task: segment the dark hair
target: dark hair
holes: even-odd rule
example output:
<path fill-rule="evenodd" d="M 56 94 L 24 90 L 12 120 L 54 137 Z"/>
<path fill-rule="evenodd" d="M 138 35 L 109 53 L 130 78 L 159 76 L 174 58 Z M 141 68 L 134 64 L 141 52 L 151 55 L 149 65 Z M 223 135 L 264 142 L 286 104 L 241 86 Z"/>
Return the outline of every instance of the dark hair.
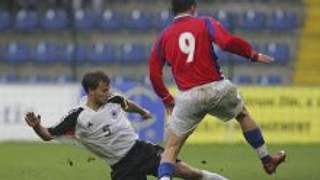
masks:
<path fill-rule="evenodd" d="M 197 1 L 195 0 L 171 0 L 171 9 L 174 15 L 177 15 L 178 13 L 182 13 L 190 9 L 192 5 L 196 5 L 197 3 Z"/>
<path fill-rule="evenodd" d="M 83 78 L 81 83 L 86 93 L 90 92 L 89 91 L 89 89 L 91 89 L 93 90 L 97 88 L 100 82 L 103 82 L 107 84 L 111 83 L 109 78 L 104 72 L 100 71 L 96 71 L 94 72 L 90 72 L 85 74 Z"/>

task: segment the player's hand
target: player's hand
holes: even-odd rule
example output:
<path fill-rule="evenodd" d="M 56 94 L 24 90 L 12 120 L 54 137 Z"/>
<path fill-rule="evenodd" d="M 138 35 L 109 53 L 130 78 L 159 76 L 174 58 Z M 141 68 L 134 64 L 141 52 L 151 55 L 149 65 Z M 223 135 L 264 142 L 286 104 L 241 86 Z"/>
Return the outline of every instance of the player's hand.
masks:
<path fill-rule="evenodd" d="M 39 125 L 41 121 L 41 116 L 39 115 L 35 115 L 35 113 L 33 112 L 28 112 L 25 116 L 25 120 L 26 122 L 29 126 L 34 128 L 35 127 Z"/>
<path fill-rule="evenodd" d="M 273 62 L 274 60 L 274 58 L 270 56 L 260 53 L 258 53 L 256 59 L 257 62 L 268 64 Z"/>
<path fill-rule="evenodd" d="M 141 114 L 142 119 L 145 120 L 152 119 L 152 115 L 151 114 L 148 110 L 144 109 L 144 113 Z"/>

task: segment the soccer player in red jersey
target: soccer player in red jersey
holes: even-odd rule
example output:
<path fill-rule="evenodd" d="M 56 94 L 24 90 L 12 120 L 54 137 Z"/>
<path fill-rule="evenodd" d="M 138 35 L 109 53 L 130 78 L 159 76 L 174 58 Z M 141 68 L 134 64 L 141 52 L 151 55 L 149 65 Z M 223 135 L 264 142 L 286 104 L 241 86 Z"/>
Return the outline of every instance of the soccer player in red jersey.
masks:
<path fill-rule="evenodd" d="M 239 123 L 245 138 L 250 145 L 255 149 L 262 162 L 265 171 L 269 174 L 273 174 L 276 170 L 277 166 L 285 160 L 286 156 L 285 152 L 281 151 L 277 154 L 272 156 L 269 154 L 261 131 L 255 121 L 246 109 L 243 101 L 236 87 L 229 80 L 225 79 L 220 70 L 214 50 L 213 44 L 218 45 L 222 49 L 249 59 L 254 62 L 266 63 L 267 64 L 273 61 L 272 57 L 256 52 L 247 41 L 239 37 L 232 35 L 225 31 L 219 22 L 211 17 L 195 17 L 197 5 L 196 0 L 171 0 L 172 11 L 175 16 L 171 24 L 163 30 L 159 37 L 153 46 L 149 64 L 150 78 L 151 82 L 156 93 L 162 100 L 167 110 L 171 115 L 166 134 L 165 150 L 158 171 L 158 179 L 163 180 L 171 179 L 174 169 L 173 165 L 181 148 L 186 140 L 207 113 L 225 121 L 235 118 Z M 163 81 L 162 70 L 166 63 L 170 66 L 176 84 L 180 92 L 175 98 L 170 94 Z"/>

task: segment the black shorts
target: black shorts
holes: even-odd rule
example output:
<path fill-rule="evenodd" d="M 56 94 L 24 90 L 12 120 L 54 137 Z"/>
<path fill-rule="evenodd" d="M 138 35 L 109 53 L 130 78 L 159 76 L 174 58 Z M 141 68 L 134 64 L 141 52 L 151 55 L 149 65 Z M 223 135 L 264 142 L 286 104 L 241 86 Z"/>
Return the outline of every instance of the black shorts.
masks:
<path fill-rule="evenodd" d="M 111 176 L 112 180 L 147 180 L 147 175 L 152 175 L 156 177 L 161 158 L 161 153 L 163 152 L 163 148 L 161 146 L 146 142 L 142 141 L 137 141 L 131 149 L 124 158 L 123 158 L 117 163 L 110 168 L 112 169 Z"/>

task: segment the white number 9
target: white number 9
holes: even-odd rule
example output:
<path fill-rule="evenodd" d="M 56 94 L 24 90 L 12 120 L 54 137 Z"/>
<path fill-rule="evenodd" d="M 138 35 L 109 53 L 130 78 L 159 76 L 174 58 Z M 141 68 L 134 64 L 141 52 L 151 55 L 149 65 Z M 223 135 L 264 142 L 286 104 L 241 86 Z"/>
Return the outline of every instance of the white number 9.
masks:
<path fill-rule="evenodd" d="M 179 47 L 182 52 L 186 54 L 188 54 L 187 63 L 191 63 L 194 59 L 195 45 L 195 38 L 192 33 L 188 32 L 185 32 L 181 34 L 179 38 Z"/>

